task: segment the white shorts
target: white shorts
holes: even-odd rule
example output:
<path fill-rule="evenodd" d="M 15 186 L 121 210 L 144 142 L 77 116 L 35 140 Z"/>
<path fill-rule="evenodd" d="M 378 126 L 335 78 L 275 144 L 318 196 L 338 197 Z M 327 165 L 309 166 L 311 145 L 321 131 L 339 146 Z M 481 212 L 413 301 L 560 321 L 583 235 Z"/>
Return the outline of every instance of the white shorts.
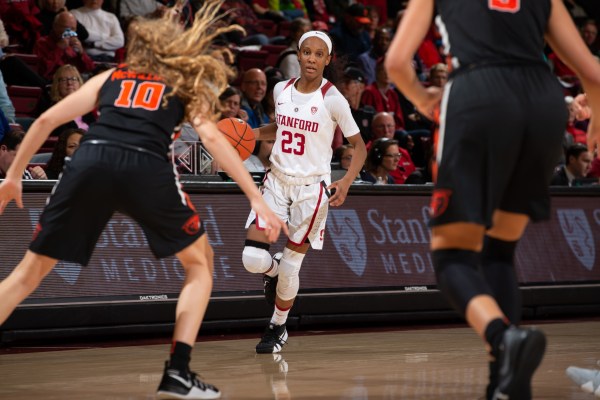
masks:
<path fill-rule="evenodd" d="M 318 250 L 322 249 L 330 194 L 326 188 L 330 183 L 330 174 L 304 178 L 297 178 L 286 175 L 279 171 L 271 170 L 266 175 L 261 189 L 264 200 L 277 216 L 288 224 L 289 235 L 289 241 L 295 245 L 300 245 L 309 240 L 312 248 Z M 246 230 L 256 219 L 256 226 L 258 230 L 264 230 L 265 222 L 252 210 L 246 224 Z"/>

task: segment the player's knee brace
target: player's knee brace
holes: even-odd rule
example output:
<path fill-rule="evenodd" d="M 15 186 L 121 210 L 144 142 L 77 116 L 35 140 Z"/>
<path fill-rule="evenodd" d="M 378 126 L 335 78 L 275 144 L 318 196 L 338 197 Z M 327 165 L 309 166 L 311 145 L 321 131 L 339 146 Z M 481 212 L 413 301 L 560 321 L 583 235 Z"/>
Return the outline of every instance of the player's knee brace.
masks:
<path fill-rule="evenodd" d="M 446 249 L 444 250 L 433 250 L 432 257 L 437 280 L 438 288 L 454 308 L 464 317 L 468 303 L 476 296 L 484 294 L 492 295 L 482 275 L 476 270 L 479 263 L 479 254 L 473 251 L 454 249 Z"/>
<path fill-rule="evenodd" d="M 246 240 L 244 249 L 242 255 L 242 262 L 246 270 L 252 273 L 264 273 L 270 269 L 272 265 L 272 258 L 268 250 L 270 248 L 269 244 L 247 240 Z"/>
<path fill-rule="evenodd" d="M 280 299 L 286 301 L 294 299 L 297 295 L 299 288 L 299 273 L 305 254 L 296 252 L 286 248 L 283 250 L 283 255 L 279 264 L 279 277 L 277 287 L 277 294 Z"/>

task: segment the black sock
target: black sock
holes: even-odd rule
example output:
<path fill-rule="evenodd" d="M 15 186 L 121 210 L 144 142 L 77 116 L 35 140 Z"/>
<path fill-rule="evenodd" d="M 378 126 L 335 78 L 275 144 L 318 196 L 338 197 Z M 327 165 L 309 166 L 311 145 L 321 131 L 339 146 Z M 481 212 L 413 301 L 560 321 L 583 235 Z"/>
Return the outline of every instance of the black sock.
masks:
<path fill-rule="evenodd" d="M 172 345 L 171 350 L 169 365 L 170 368 L 173 368 L 183 372 L 189 372 L 189 364 L 191 357 L 192 346 L 178 341 L 174 341 Z"/>
<path fill-rule="evenodd" d="M 499 352 L 499 347 L 501 343 L 503 336 L 504 332 L 509 328 L 502 318 L 498 318 L 491 321 L 487 326 L 485 330 L 485 337 L 487 342 L 491 347 L 491 355 L 497 360 Z"/>

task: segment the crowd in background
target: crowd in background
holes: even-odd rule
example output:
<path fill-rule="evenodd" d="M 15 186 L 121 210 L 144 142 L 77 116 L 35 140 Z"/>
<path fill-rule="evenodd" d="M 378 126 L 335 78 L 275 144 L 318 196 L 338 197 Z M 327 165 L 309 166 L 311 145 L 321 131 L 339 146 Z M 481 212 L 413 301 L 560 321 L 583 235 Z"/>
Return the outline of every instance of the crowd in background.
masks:
<path fill-rule="evenodd" d="M 223 0 L 222 9 L 228 13 L 217 24 L 238 23 L 246 29 L 246 33 L 234 32 L 222 36 L 214 42 L 211 54 L 239 72 L 221 96 L 222 117 L 239 117 L 255 128 L 274 121 L 273 87 L 279 82 L 300 75 L 296 54 L 298 38 L 308 30 L 325 30 L 333 40 L 335 58 L 325 74 L 346 98 L 368 149 L 368 158 L 358 180 L 378 184 L 426 184 L 432 182 L 432 166 L 435 161 L 433 141 L 437 124 L 421 114 L 391 83 L 384 67 L 386 52 L 396 27 L 402 18 L 405 2 L 392 0 L 365 0 L 361 2 L 346 0 Z M 123 61 L 126 53 L 127 28 L 139 17 L 152 18 L 160 16 L 170 4 L 154 0 L 0 0 L 0 177 L 4 176 L 25 133 L 34 118 L 58 101 L 78 89 L 91 76 Z M 600 161 L 585 149 L 587 121 L 578 121 L 573 111 L 564 136 L 564 155 L 557 154 L 557 168 L 552 184 L 572 186 L 597 184 L 600 176 Z M 32 160 L 25 179 L 57 179 L 65 158 L 76 150 L 80 138 L 97 118 L 97 113 L 92 111 L 54 130 L 48 142 Z M 452 73 L 440 34 L 433 22 L 430 31 L 414 56 L 414 67 L 423 85 L 443 87 Z M 600 57 L 597 20 L 600 15 L 600 7 L 589 1 L 567 0 L 567 5 L 592 53 Z M 582 90 L 574 74 L 549 47 L 543 57 L 565 90 L 565 107 L 573 109 L 573 100 Z M 38 88 L 35 109 L 23 116 L 13 104 L 15 87 Z M 269 156 L 273 142 L 258 142 L 253 155 L 245 163 L 250 172 L 261 172 L 269 168 Z M 333 142 L 332 168 L 345 169 L 354 151 L 338 131 Z M 193 0 L 186 3 L 181 14 L 181 24 L 189 24 L 203 0 Z M 191 140 L 198 139 L 184 126 L 181 137 Z M 259 55 L 253 64 L 247 62 L 252 55 Z"/>

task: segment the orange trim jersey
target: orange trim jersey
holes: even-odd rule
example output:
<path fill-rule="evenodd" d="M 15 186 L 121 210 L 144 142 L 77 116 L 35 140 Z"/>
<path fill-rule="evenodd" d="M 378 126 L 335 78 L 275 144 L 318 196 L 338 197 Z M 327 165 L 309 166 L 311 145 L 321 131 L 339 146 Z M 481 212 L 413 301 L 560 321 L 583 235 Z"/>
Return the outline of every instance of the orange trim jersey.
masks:
<path fill-rule="evenodd" d="M 99 95 L 99 119 L 82 139 L 82 143 L 88 140 L 99 139 L 136 146 L 160 154 L 167 154 L 172 141 L 174 129 L 183 120 L 185 111 L 183 103 L 175 96 L 169 97 L 166 108 L 162 105 L 165 97 L 171 90 L 160 77 L 150 74 L 141 74 L 128 70 L 126 66 L 120 66 L 111 75 L 101 88 Z"/>

